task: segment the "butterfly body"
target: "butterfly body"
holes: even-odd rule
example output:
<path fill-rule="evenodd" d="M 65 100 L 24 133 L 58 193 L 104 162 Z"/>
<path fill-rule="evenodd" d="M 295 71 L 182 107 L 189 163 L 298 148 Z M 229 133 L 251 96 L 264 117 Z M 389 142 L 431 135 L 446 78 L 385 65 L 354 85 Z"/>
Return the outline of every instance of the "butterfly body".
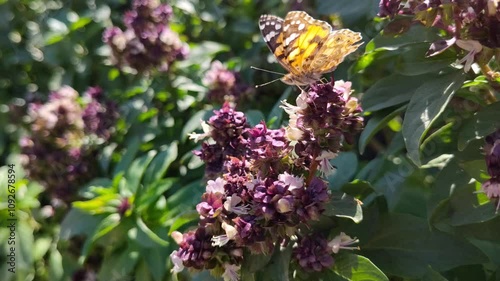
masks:
<path fill-rule="evenodd" d="M 323 21 L 314 19 L 306 13 L 302 11 L 292 11 L 288 13 L 284 19 L 273 15 L 261 15 L 259 23 L 259 27 L 266 43 L 275 56 L 277 60 L 289 73 L 284 76 L 281 81 L 290 85 L 307 85 L 319 80 L 323 74 L 333 71 L 343 60 L 347 55 L 355 51 L 360 46 L 361 34 L 347 29 L 333 30 L 329 24 Z"/>

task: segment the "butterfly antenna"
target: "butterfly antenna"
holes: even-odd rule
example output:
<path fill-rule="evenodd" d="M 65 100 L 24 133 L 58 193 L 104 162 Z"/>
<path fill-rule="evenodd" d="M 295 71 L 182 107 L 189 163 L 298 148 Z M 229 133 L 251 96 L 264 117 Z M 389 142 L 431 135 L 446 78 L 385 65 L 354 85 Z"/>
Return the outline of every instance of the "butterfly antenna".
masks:
<path fill-rule="evenodd" d="M 281 79 L 282 78 L 278 78 L 276 79 L 275 79 L 271 81 L 261 84 L 255 86 L 255 88 L 259 88 L 266 85 L 273 83 Z"/>
<path fill-rule="evenodd" d="M 277 74 L 283 76 L 286 74 L 278 72 L 277 72 L 269 70 L 259 68 L 252 66 L 249 67 L 252 69 L 253 69 L 257 70 L 274 74 Z M 275 82 L 281 79 L 281 77 L 276 79 L 275 79 L 271 81 L 261 84 L 255 86 L 255 88 L 258 88 Z"/>
<path fill-rule="evenodd" d="M 265 72 L 276 74 L 284 76 L 286 74 L 282 73 L 273 71 L 259 68 L 252 66 L 249 67 L 252 69 L 253 69 Z"/>

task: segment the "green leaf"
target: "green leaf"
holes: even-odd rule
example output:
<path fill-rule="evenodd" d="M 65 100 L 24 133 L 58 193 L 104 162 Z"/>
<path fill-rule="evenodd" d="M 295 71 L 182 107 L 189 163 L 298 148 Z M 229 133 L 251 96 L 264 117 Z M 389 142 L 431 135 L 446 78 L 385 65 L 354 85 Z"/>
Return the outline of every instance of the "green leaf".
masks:
<path fill-rule="evenodd" d="M 256 274 L 256 280 L 263 281 L 288 281 L 290 280 L 288 276 L 289 272 L 290 261 L 292 252 L 292 247 L 282 248 L 278 244 L 275 249 L 270 261 L 264 269 Z"/>
<path fill-rule="evenodd" d="M 427 271 L 424 276 L 419 280 L 424 281 L 447 281 L 447 279 L 443 277 L 440 273 L 434 270 L 430 267 L 428 267 Z"/>
<path fill-rule="evenodd" d="M 134 160 L 130 166 L 125 176 L 127 183 L 126 187 L 128 191 L 129 191 L 133 194 L 138 190 L 141 179 L 145 171 L 149 164 L 158 153 L 154 150 L 150 150 L 148 153 Z"/>
<path fill-rule="evenodd" d="M 431 193 L 429 198 L 427 207 L 429 216 L 429 221 L 432 222 L 436 219 L 435 217 L 436 213 L 436 209 L 447 201 L 449 197 L 454 191 L 457 186 L 461 186 L 469 182 L 471 178 L 457 163 L 456 159 L 451 159 L 447 164 L 441 171 L 437 176 L 435 180 L 431 189 Z"/>
<path fill-rule="evenodd" d="M 72 208 L 66 215 L 63 220 L 61 224 L 60 231 L 60 239 L 64 240 L 68 240 L 74 236 L 81 235 L 90 236 L 99 223 L 102 218 L 98 216 L 93 216 L 78 209 Z"/>
<path fill-rule="evenodd" d="M 97 226 L 94 231 L 92 235 L 86 240 L 83 246 L 82 251 L 81 257 L 84 261 L 86 259 L 88 254 L 90 251 L 91 247 L 96 240 L 102 237 L 111 231 L 120 224 L 120 215 L 116 213 L 113 213 L 104 218 Z"/>
<path fill-rule="evenodd" d="M 500 229 L 500 215 L 497 215 L 495 218 L 481 223 L 471 224 L 458 226 L 453 229 L 457 234 L 468 238 L 469 239 L 473 239 L 486 240 L 500 244 L 500 237 L 498 234 L 498 229 Z"/>
<path fill-rule="evenodd" d="M 318 14 L 323 15 L 329 15 L 336 14 L 341 16 L 342 22 L 350 26 L 351 25 L 358 21 L 374 17 L 378 11 L 378 0 L 323 0 L 317 2 L 316 10 Z"/>
<path fill-rule="evenodd" d="M 368 112 L 379 110 L 404 103 L 410 100 L 415 93 L 417 89 L 421 86 L 423 81 L 430 81 L 436 76 L 427 74 L 416 76 L 406 76 L 398 74 L 393 74 L 381 79 L 371 86 L 362 97 L 362 101 L 363 109 Z"/>
<path fill-rule="evenodd" d="M 406 112 L 403 123 L 403 133 L 409 157 L 417 166 L 421 166 L 420 155 L 420 145 L 425 135 L 430 128 L 432 124 L 442 112 L 454 94 L 463 84 L 465 77 L 462 71 L 455 71 L 451 73 L 442 75 L 436 78 L 424 82 L 416 91 L 411 99 Z"/>
<path fill-rule="evenodd" d="M 386 273 L 411 278 L 420 278 L 426 274 L 429 266 L 438 271 L 446 271 L 458 266 L 469 264 L 479 264 L 487 261 L 486 256 L 474 246 L 467 241 L 465 239 L 435 230 L 431 232 L 425 220 L 414 216 L 399 214 L 394 214 L 389 216 L 383 216 L 375 229 L 371 230 L 374 235 L 369 237 L 368 241 L 360 240 L 365 243 L 360 246 L 366 256 Z"/>
<path fill-rule="evenodd" d="M 387 66 L 387 62 L 391 62 L 396 61 L 401 52 L 400 50 L 394 51 L 390 51 L 383 49 L 379 49 L 366 53 L 356 60 L 351 67 L 350 71 L 353 73 L 363 74 L 370 71 L 371 68 L 378 69 L 378 68 Z M 383 75 L 384 77 L 388 75 Z M 378 80 L 382 78 L 381 76 Z"/>
<path fill-rule="evenodd" d="M 47 237 L 43 236 L 44 237 L 37 237 L 35 241 L 33 250 L 32 254 L 35 261 L 42 259 L 45 254 L 47 253 L 51 246 L 53 241 L 51 237 Z"/>
<path fill-rule="evenodd" d="M 150 237 L 149 238 L 157 243 L 162 246 L 167 246 L 170 244 L 169 242 L 162 239 L 147 226 L 139 216 L 136 221 L 137 226 L 146 234 Z"/>
<path fill-rule="evenodd" d="M 174 231 L 178 230 L 181 227 L 187 224 L 195 221 L 199 219 L 199 214 L 198 212 L 194 210 L 190 210 L 176 217 L 170 227 L 169 231 L 169 235 Z"/>
<path fill-rule="evenodd" d="M 80 18 L 75 22 L 71 24 L 70 29 L 72 31 L 74 31 L 80 29 L 84 27 L 93 21 L 92 20 L 90 17 L 83 17 L 81 18 Z"/>
<path fill-rule="evenodd" d="M 107 174 L 109 170 L 112 160 L 113 153 L 118 146 L 118 144 L 117 143 L 113 143 L 104 147 L 98 157 L 100 168 Z"/>
<path fill-rule="evenodd" d="M 63 258 L 63 257 L 56 247 L 55 247 L 51 250 L 48 263 L 49 265 L 48 272 L 49 276 L 49 280 L 55 280 L 53 281 L 63 280 L 64 273 L 63 262 L 62 264 Z"/>
<path fill-rule="evenodd" d="M 157 202 L 161 195 L 172 187 L 177 180 L 174 178 L 170 178 L 157 181 L 153 184 L 145 186 L 145 190 L 138 195 L 134 203 L 135 207 L 136 213 L 141 214 L 145 211 L 150 207 L 154 205 L 155 202 Z"/>
<path fill-rule="evenodd" d="M 153 281 L 153 278 L 148 265 L 144 260 L 143 260 L 139 262 L 139 263 L 136 270 L 135 271 L 135 276 L 134 274 L 135 280 L 148 281 Z"/>
<path fill-rule="evenodd" d="M 491 178 L 487 171 L 488 171 L 487 164 L 485 160 L 483 159 L 478 159 L 480 160 L 465 161 L 460 163 L 460 166 L 473 178 L 481 182 L 483 182 Z"/>
<path fill-rule="evenodd" d="M 436 28 L 429 28 L 419 24 L 414 24 L 410 26 L 409 30 L 402 34 L 395 36 L 391 34 L 384 34 L 383 32 L 370 41 L 367 45 L 365 51 L 368 53 L 375 50 L 380 48 L 390 50 L 395 50 L 401 47 L 409 45 L 418 44 L 425 42 L 432 43 L 442 38 L 439 35 L 439 30 Z"/>
<path fill-rule="evenodd" d="M 420 75 L 433 72 L 434 74 L 439 70 L 449 66 L 451 64 L 456 61 L 456 55 L 454 52 L 448 51 L 438 55 L 431 57 L 426 57 L 426 53 L 429 49 L 429 43 L 424 43 L 422 44 L 416 44 L 411 46 L 408 51 L 404 52 L 399 56 L 399 60 L 396 66 L 397 72 L 403 75 L 413 76 Z"/>
<path fill-rule="evenodd" d="M 153 248 L 142 248 L 140 249 L 142 256 L 145 260 L 148 266 L 149 271 L 152 275 L 155 281 L 160 281 L 164 280 L 164 276 L 167 269 L 167 265 L 165 261 L 169 259 L 170 250 L 169 252 L 167 248 L 157 246 Z M 137 279 L 142 281 L 144 279 Z"/>
<path fill-rule="evenodd" d="M 190 275 L 190 280 L 195 281 L 221 281 L 221 278 L 214 277 L 209 271 L 206 270 L 198 273 L 195 272 L 191 274 Z M 241 280 L 244 281 L 246 280 Z M 177 281 L 176 279 L 175 281 Z"/>
<path fill-rule="evenodd" d="M 19 269 L 28 269 L 32 268 L 34 262 L 32 253 L 34 245 L 34 230 L 31 226 L 27 220 L 19 220 L 17 224 L 16 235 L 17 254 L 16 261 L 16 266 Z M 8 243 L 4 243 L 5 245 Z"/>
<path fill-rule="evenodd" d="M 97 214 L 111 213 L 116 211 L 115 203 L 120 201 L 121 197 L 120 194 L 114 193 L 109 194 L 105 194 L 101 195 L 89 200 L 83 201 L 75 201 L 72 205 L 73 207 L 94 215 Z"/>
<path fill-rule="evenodd" d="M 192 115 L 190 119 L 186 122 L 182 130 L 181 134 L 180 139 L 183 140 L 187 139 L 188 135 L 189 134 L 194 132 L 198 129 L 201 128 L 201 120 L 205 120 L 206 121 L 212 113 L 212 111 L 208 110 L 201 110 Z"/>
<path fill-rule="evenodd" d="M 130 280 L 129 273 L 133 271 L 140 258 L 139 252 L 131 246 L 127 248 L 123 248 L 118 251 L 112 252 L 105 255 L 99 272 L 97 276 L 97 280 L 106 280 L 113 281 Z"/>
<path fill-rule="evenodd" d="M 55 18 L 49 18 L 44 21 L 46 22 L 47 26 L 50 30 L 49 32 L 45 34 L 45 45 L 48 46 L 56 43 L 60 41 L 65 38 L 69 31 L 68 28 L 65 23 Z"/>
<path fill-rule="evenodd" d="M 261 111 L 257 110 L 249 110 L 245 112 L 246 118 L 247 116 L 247 122 L 251 125 L 249 126 L 254 126 L 265 120 L 265 116 L 264 115 Z"/>
<path fill-rule="evenodd" d="M 341 152 L 337 157 L 330 161 L 332 165 L 336 168 L 333 175 L 332 175 L 327 178 L 331 190 L 340 190 L 343 185 L 351 181 L 352 177 L 355 175 L 358 165 L 358 159 L 356 154 L 352 152 Z"/>
<path fill-rule="evenodd" d="M 341 190 L 346 193 L 360 200 L 362 200 L 372 194 L 376 192 L 369 182 L 365 181 L 357 180 L 355 180 L 352 182 L 344 185 Z"/>
<path fill-rule="evenodd" d="M 428 185 L 425 179 L 428 175 L 421 170 L 415 169 L 414 166 L 409 166 L 408 174 L 410 173 L 405 179 L 403 183 L 401 184 L 399 189 L 394 191 L 395 196 L 397 199 L 394 205 L 390 205 L 389 207 L 391 211 L 400 213 L 411 214 L 423 218 L 427 218 L 427 212 L 426 205 L 430 190 Z M 403 172 L 405 168 L 400 166 L 398 171 Z"/>
<path fill-rule="evenodd" d="M 446 224 L 452 226 L 458 226 L 477 223 L 485 222 L 495 218 L 495 207 L 485 195 L 481 193 L 474 193 L 480 189 L 480 183 L 474 182 L 469 184 L 463 183 L 455 187 L 448 200 L 447 200 L 441 204 L 437 212 L 433 214 L 433 222 L 436 223 Z"/>
<path fill-rule="evenodd" d="M 187 91 L 198 92 L 202 93 L 207 91 L 207 88 L 197 83 L 191 79 L 187 77 L 181 76 L 176 76 L 172 82 L 172 86 L 177 89 Z"/>
<path fill-rule="evenodd" d="M 360 202 L 351 196 L 344 193 L 338 192 L 333 192 L 332 197 L 325 210 L 324 215 L 329 216 L 334 216 L 348 218 L 352 220 L 356 223 L 361 222 L 363 218 L 362 209 Z"/>
<path fill-rule="evenodd" d="M 496 266 L 500 267 L 500 243 L 497 242 L 499 241 L 493 241 L 474 239 L 470 239 L 471 243 L 475 245 L 477 247 L 482 250 L 482 252 L 488 256 L 491 262 L 495 264 Z"/>
<path fill-rule="evenodd" d="M 127 141 L 126 146 L 126 151 L 121 155 L 123 155 L 120 161 L 115 168 L 113 172 L 113 175 L 117 175 L 121 172 L 125 172 L 129 167 L 133 160 L 134 160 L 135 156 L 139 150 L 141 143 L 141 141 L 140 136 L 136 135 Z"/>
<path fill-rule="evenodd" d="M 496 102 L 485 107 L 479 111 L 474 114 L 474 116 L 465 122 L 460 131 L 458 138 L 458 150 L 463 151 L 468 144 L 472 141 L 478 139 L 482 139 L 488 135 L 496 131 L 500 126 L 500 120 L 498 117 L 500 110 L 500 102 Z"/>
<path fill-rule="evenodd" d="M 197 45 L 191 46 L 190 49 L 189 56 L 185 60 L 177 62 L 177 67 L 180 69 L 186 68 L 193 65 L 201 65 L 205 63 L 209 63 L 214 56 L 216 54 L 220 52 L 226 51 L 230 50 L 228 46 L 215 42 L 209 41 L 205 41 Z"/>
<path fill-rule="evenodd" d="M 367 145 L 370 141 L 376 134 L 378 132 L 386 126 L 386 124 L 400 114 L 406 107 L 405 105 L 394 110 L 388 110 L 377 112 L 371 116 L 365 127 L 362 132 L 359 138 L 359 145 L 358 143 L 360 153 L 363 154 Z"/>
<path fill-rule="evenodd" d="M 167 206 L 169 206 L 169 217 L 174 217 L 180 214 L 185 212 L 186 209 L 193 209 L 195 205 L 199 203 L 201 196 L 205 191 L 205 187 L 201 184 L 201 180 L 197 180 L 184 186 L 176 192 L 167 198 Z"/>
<path fill-rule="evenodd" d="M 173 142 L 168 145 L 161 147 L 162 151 L 156 156 L 147 169 L 143 181 L 144 185 L 151 184 L 161 179 L 169 167 L 175 160 L 178 154 L 177 142 Z"/>
<path fill-rule="evenodd" d="M 241 271 L 242 276 L 246 275 L 248 276 L 252 275 L 263 268 L 269 263 L 271 259 L 271 255 L 257 254 L 252 254 L 243 260 Z"/>
<path fill-rule="evenodd" d="M 283 93 L 278 100 L 274 105 L 271 111 L 268 116 L 267 121 L 267 123 L 273 122 L 270 128 L 277 128 L 281 125 L 283 117 L 284 112 L 282 108 L 281 109 L 282 102 L 288 98 L 292 92 L 293 88 L 289 87 L 283 92 Z"/>
<path fill-rule="evenodd" d="M 347 280 L 352 281 L 365 281 L 363 280 L 382 281 L 382 280 L 389 281 L 388 277 L 376 266 L 368 259 L 362 256 L 357 255 L 348 253 L 341 253 L 336 256 L 333 271 Z"/>

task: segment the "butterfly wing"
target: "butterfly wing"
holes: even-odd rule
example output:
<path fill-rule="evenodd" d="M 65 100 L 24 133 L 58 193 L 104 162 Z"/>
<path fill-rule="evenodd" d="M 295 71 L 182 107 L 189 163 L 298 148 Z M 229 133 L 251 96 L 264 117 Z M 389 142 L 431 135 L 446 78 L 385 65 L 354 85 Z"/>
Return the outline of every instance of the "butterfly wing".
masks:
<path fill-rule="evenodd" d="M 316 72 L 327 73 L 333 71 L 344 59 L 348 55 L 356 50 L 362 43 L 358 43 L 362 38 L 360 33 L 352 31 L 348 29 L 340 29 L 332 32 L 324 42 L 323 46 L 317 52 L 309 66 L 310 71 Z"/>
<path fill-rule="evenodd" d="M 314 69 L 310 68 L 310 65 L 316 55 L 323 47 L 325 41 L 331 32 L 331 26 L 327 23 L 320 20 L 316 20 L 303 11 L 293 11 L 288 13 L 284 21 L 284 27 L 283 31 L 284 41 L 283 43 L 287 62 L 292 66 L 293 72 L 304 75 L 308 75 L 313 73 Z"/>
<path fill-rule="evenodd" d="M 274 54 L 278 62 L 289 72 L 291 72 L 291 68 L 285 61 L 285 55 L 283 45 L 283 33 L 284 21 L 282 18 L 272 15 L 261 15 L 259 22 L 259 27 L 264 40 L 273 54 Z"/>
<path fill-rule="evenodd" d="M 260 17 L 259 26 L 265 42 L 273 53 L 278 61 L 289 73 L 284 78 L 288 77 L 289 83 L 295 84 L 298 82 L 305 84 L 320 78 L 321 74 L 333 71 L 344 59 L 347 55 L 355 51 L 362 44 L 358 42 L 362 39 L 360 34 L 347 29 L 332 31 L 332 27 L 326 22 L 314 19 L 306 13 L 302 11 L 293 11 L 288 13 L 284 19 L 271 15 L 263 15 Z"/>

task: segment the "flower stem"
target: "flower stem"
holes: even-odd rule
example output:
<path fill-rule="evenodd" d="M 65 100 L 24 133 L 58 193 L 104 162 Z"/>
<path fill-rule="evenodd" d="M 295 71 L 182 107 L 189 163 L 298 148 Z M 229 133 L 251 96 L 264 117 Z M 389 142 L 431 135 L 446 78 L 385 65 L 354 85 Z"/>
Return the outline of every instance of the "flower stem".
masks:
<path fill-rule="evenodd" d="M 309 185 L 312 179 L 316 173 L 316 171 L 318 167 L 318 161 L 316 160 L 316 156 L 314 156 L 313 159 L 312 163 L 309 169 L 309 173 L 305 183 L 307 187 Z"/>

